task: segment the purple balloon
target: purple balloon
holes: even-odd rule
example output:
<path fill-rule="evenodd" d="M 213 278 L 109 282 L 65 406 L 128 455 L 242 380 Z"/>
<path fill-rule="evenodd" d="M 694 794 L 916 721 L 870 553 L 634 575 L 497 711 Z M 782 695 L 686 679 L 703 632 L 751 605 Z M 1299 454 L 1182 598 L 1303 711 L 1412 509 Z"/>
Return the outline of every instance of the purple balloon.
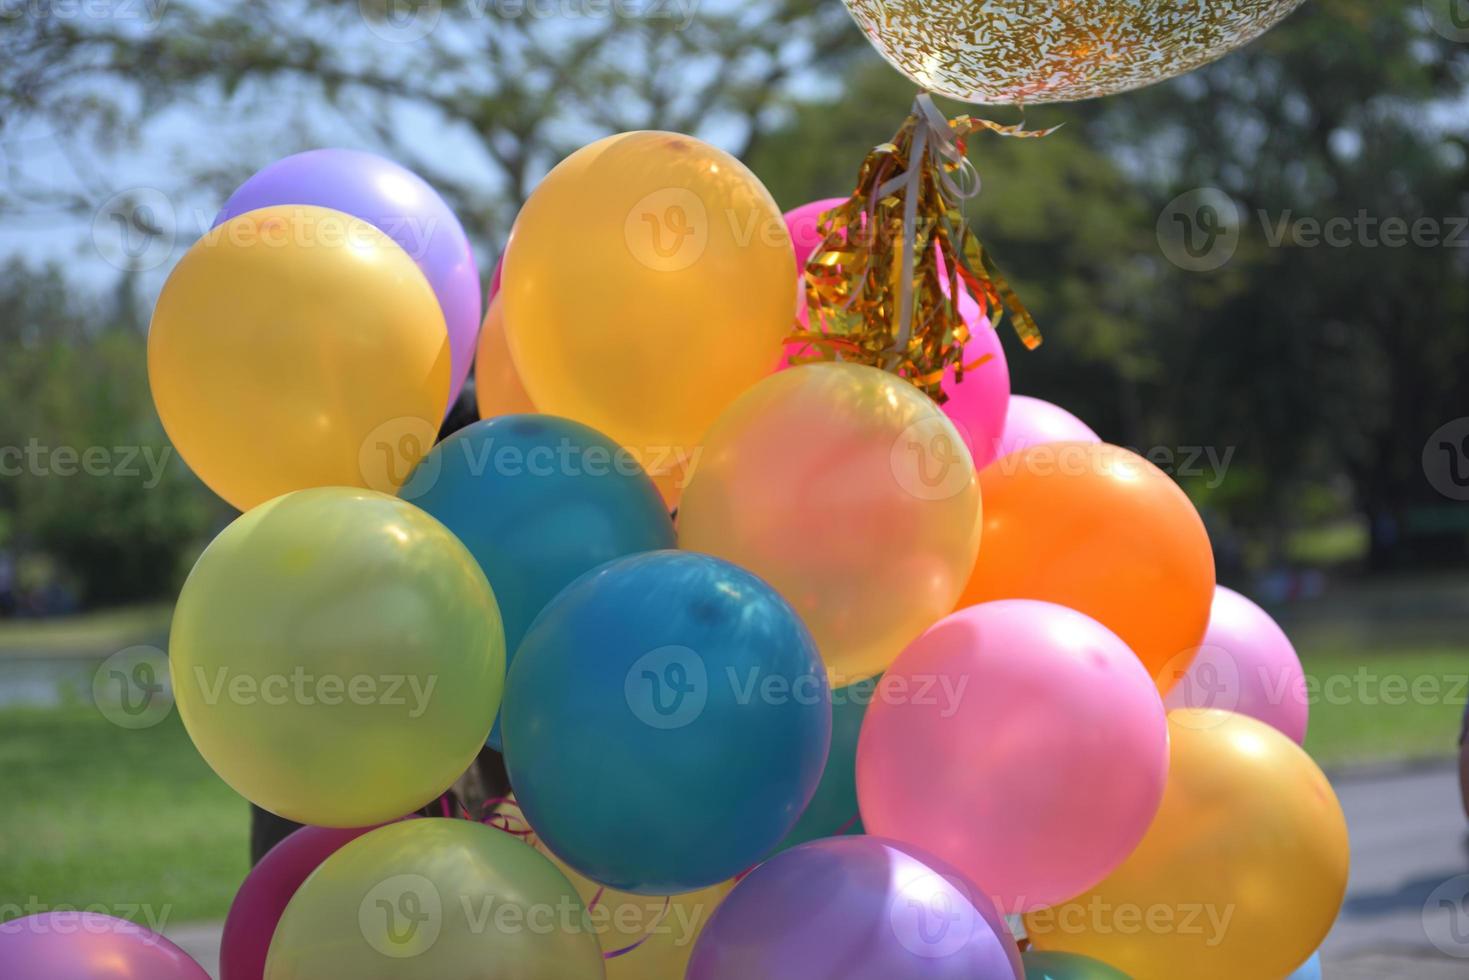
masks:
<path fill-rule="evenodd" d="M 1268 613 L 1248 598 L 1223 586 L 1217 585 L 1207 630 L 1186 671 L 1165 697 L 1166 708 L 1215 708 L 1248 715 L 1276 728 L 1298 744 L 1303 744 L 1308 725 L 1309 699 L 1302 665 L 1288 636 Z"/>
<path fill-rule="evenodd" d="M 0 923 L 0 980 L 209 980 L 208 974 L 191 957 L 160 935 L 131 922 L 96 913 L 77 911 L 54 911 Z"/>
<path fill-rule="evenodd" d="M 331 208 L 367 221 L 388 235 L 413 258 L 427 278 L 443 310 L 452 356 L 449 402 L 451 406 L 465 383 L 475 351 L 482 310 L 479 276 L 471 245 L 458 219 L 435 190 L 413 172 L 389 160 L 367 152 L 333 148 L 308 151 L 281 159 L 256 173 L 232 194 L 213 223 L 217 225 L 241 214 L 268 206 L 299 204 Z"/>
<path fill-rule="evenodd" d="M 298 829 L 270 849 L 245 879 L 230 907 L 221 938 L 220 963 L 222 980 L 262 980 L 269 947 L 277 925 L 287 905 L 305 879 L 327 858 L 346 844 L 375 828 L 341 829 L 308 826 Z"/>
<path fill-rule="evenodd" d="M 1009 930 L 989 899 L 951 866 L 910 845 L 871 836 L 841 836 L 813 841 L 775 855 L 748 874 L 716 909 L 696 943 L 685 980 L 867 980 L 1016 980 L 1023 976 L 1018 950 Z"/>
<path fill-rule="evenodd" d="M 1090 427 L 1066 410 L 1050 402 L 1024 395 L 1011 395 L 1005 421 L 1004 433 L 994 459 L 998 459 L 1017 451 L 1037 445 L 1056 442 L 1079 442 L 1096 444 L 1103 441 Z"/>

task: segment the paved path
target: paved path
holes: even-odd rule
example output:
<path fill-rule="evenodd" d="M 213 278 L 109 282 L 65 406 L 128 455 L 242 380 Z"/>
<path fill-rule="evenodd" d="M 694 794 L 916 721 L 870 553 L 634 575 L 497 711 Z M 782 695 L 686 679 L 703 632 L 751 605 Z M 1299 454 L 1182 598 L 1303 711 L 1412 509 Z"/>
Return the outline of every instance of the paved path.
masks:
<path fill-rule="evenodd" d="M 1327 976 L 1333 980 L 1453 980 L 1469 979 L 1469 848 L 1469 826 L 1462 812 L 1454 766 L 1439 766 L 1368 778 L 1339 778 L 1334 781 L 1348 820 L 1353 852 L 1351 879 L 1342 917 L 1326 943 Z"/>
<path fill-rule="evenodd" d="M 1353 867 L 1347 900 L 1341 918 L 1325 945 L 1326 980 L 1469 980 L 1469 827 L 1460 808 L 1456 770 L 1446 765 L 1386 775 L 1337 777 L 1334 781 L 1349 822 L 1353 851 Z M 217 978 L 219 925 L 201 924 L 170 929 L 170 936 L 193 955 Z"/>

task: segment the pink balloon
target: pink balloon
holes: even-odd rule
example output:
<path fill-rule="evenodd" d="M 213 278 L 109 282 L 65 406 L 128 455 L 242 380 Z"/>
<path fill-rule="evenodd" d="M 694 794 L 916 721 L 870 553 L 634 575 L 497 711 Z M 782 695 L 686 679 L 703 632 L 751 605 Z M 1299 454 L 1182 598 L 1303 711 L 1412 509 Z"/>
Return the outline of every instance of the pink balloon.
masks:
<path fill-rule="evenodd" d="M 1167 708 L 1215 708 L 1246 714 L 1275 728 L 1299 744 L 1303 744 L 1308 725 L 1309 706 L 1303 669 L 1292 643 L 1277 623 L 1258 605 L 1238 592 L 1217 585 L 1211 608 L 1210 620 L 1202 642 L 1183 676 L 1165 698 Z"/>
<path fill-rule="evenodd" d="M 220 963 L 222 980 L 262 980 L 268 950 L 281 915 L 301 884 L 324 860 L 346 844 L 375 828 L 341 829 L 306 826 L 295 831 L 271 848 L 245 879 L 230 907 L 221 938 Z"/>
<path fill-rule="evenodd" d="M 1146 832 L 1161 802 L 1168 766 L 1168 739 L 1164 708 L 1151 677 L 1131 650 L 1105 626 L 1067 607 L 1031 600 L 1001 600 L 963 609 L 938 622 L 905 650 L 883 676 L 864 722 L 857 753 L 857 784 L 861 816 L 868 833 L 908 842 L 949 862 L 990 894 L 1004 913 L 1015 914 L 1070 899 L 1097 884 L 1128 856 Z"/>
<path fill-rule="evenodd" d="M 488 289 L 486 301 L 486 310 L 500 290 L 502 282 L 504 259 L 503 253 L 497 260 L 491 277 Z"/>
<path fill-rule="evenodd" d="M 817 229 L 819 217 L 821 213 L 845 202 L 848 198 L 835 197 L 814 201 L 785 212 L 783 216 L 793 243 L 797 272 L 803 270 L 812 253 L 821 242 L 822 238 Z"/>
<path fill-rule="evenodd" d="M 996 458 L 999 444 L 1007 423 L 1007 414 L 1011 401 L 1011 388 L 1008 366 L 998 333 L 967 291 L 961 291 L 959 309 L 973 336 L 964 349 L 965 364 L 971 364 L 985 355 L 992 355 L 991 359 L 965 372 L 963 383 L 956 383 L 954 368 L 946 370 L 942 386 L 949 399 L 940 407 L 955 424 L 970 450 L 976 469 L 983 468 Z"/>
<path fill-rule="evenodd" d="M 154 932 L 131 922 L 98 913 L 75 911 L 51 911 L 0 924 L 0 980 L 210 980 L 206 971 L 176 945 Z"/>
<path fill-rule="evenodd" d="M 1010 395 L 1001 442 L 993 459 L 1036 445 L 1057 442 L 1077 442 L 1098 444 L 1103 441 L 1090 427 L 1066 410 L 1052 403 L 1036 398 L 1020 395 Z"/>
<path fill-rule="evenodd" d="M 845 202 L 846 198 L 828 198 L 808 203 L 786 212 L 783 216 L 793 244 L 797 274 L 795 302 L 795 315 L 802 327 L 808 326 L 804 282 L 801 273 L 815 248 L 821 243 L 822 237 L 817 229 L 820 213 Z M 799 343 L 785 344 L 784 353 L 776 369 L 780 370 L 791 366 L 790 358 L 802 352 L 807 345 Z"/>

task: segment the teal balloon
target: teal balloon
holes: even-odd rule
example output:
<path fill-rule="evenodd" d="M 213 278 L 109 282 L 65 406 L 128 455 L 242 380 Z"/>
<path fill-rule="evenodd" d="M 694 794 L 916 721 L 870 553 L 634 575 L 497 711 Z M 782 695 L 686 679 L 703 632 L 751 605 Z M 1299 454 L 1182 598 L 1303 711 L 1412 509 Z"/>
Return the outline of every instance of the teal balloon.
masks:
<path fill-rule="evenodd" d="M 826 671 L 809 632 L 787 601 L 755 575 L 721 559 L 686 551 L 660 551 L 615 560 L 578 579 L 549 603 L 525 635 L 507 680 L 503 733 L 507 768 L 526 822 L 548 849 L 581 875 L 620 891 L 657 895 L 679 894 L 722 882 L 758 863 L 790 832 L 816 790 L 828 755 L 832 713 Z"/>
<path fill-rule="evenodd" d="M 1289 976 L 1286 980 L 1322 980 L 1323 976 L 1319 952 L 1317 952 L 1304 964 Z"/>
<path fill-rule="evenodd" d="M 1022 954 L 1021 961 L 1025 970 L 1025 980 L 1130 980 L 1127 974 L 1095 959 L 1077 954 L 1047 951 L 1043 952 L 1029 952 Z"/>
<path fill-rule="evenodd" d="M 797 824 L 775 849 L 776 853 L 812 840 L 835 836 L 865 833 L 860 817 L 856 789 L 855 758 L 862 723 L 881 676 L 871 678 L 832 691 L 832 727 L 831 744 L 825 768 L 816 792 Z"/>
<path fill-rule="evenodd" d="M 675 546 L 674 526 L 659 493 L 634 456 L 607 437 L 583 424 L 550 415 L 508 415 L 472 424 L 435 446 L 399 494 L 439 520 L 468 547 L 492 585 L 503 617 L 508 661 L 512 661 L 525 631 L 547 602 L 581 574 L 617 557 Z M 486 743 L 501 749 L 499 718 Z"/>

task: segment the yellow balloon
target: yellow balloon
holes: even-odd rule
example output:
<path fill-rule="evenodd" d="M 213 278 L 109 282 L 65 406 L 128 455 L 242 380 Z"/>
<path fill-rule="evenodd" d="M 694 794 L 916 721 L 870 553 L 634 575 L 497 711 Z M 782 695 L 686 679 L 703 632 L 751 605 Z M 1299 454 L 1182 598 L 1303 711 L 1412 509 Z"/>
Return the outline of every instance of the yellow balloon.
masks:
<path fill-rule="evenodd" d="M 1073 0 L 1062 3 L 1010 0 L 939 2 L 932 0 L 844 0 L 851 14 L 881 55 L 923 89 L 969 102 L 994 104 L 1064 102 L 1100 96 L 1144 86 L 1195 69 L 1266 32 L 1298 6 L 1303 0 Z"/>
<path fill-rule="evenodd" d="M 932 400 L 903 379 L 875 368 L 847 363 L 820 363 L 779 371 L 746 392 L 723 414 L 709 433 L 678 514 L 679 546 L 725 558 L 761 576 L 793 605 L 813 633 L 835 688 L 882 672 L 911 640 L 952 611 L 973 567 L 980 539 L 980 491 L 970 453 L 952 423 Z"/>
<path fill-rule="evenodd" d="M 505 669 L 504 633 L 495 597 L 476 559 L 441 523 L 400 499 L 366 490 L 318 488 L 288 494 L 246 512 L 223 531 L 200 556 L 179 597 L 171 628 L 169 658 L 174 696 L 186 728 L 205 761 L 241 795 L 272 812 L 302 823 L 335 827 L 361 827 L 394 820 L 432 801 L 469 767 L 483 745 L 500 705 Z"/>
<path fill-rule="evenodd" d="M 519 214 L 506 251 L 503 282 L 507 335 L 521 378 L 539 411 L 575 419 L 602 431 L 638 456 L 671 503 L 686 483 L 692 456 L 702 434 L 731 400 L 774 368 L 794 319 L 791 304 L 796 270 L 791 242 L 778 206 L 758 179 L 737 159 L 692 137 L 666 132 L 632 132 L 601 139 L 566 157 L 537 187 Z"/>
<path fill-rule="evenodd" d="M 605 961 L 607 980 L 683 980 L 695 942 L 720 902 L 736 887 L 734 878 L 695 892 L 663 897 L 627 893 L 605 887 L 577 873 L 548 850 L 540 839 L 530 832 L 518 804 L 512 798 L 494 809 L 501 827 L 526 835 L 524 839 L 565 875 L 587 907 L 589 920 L 604 954 L 615 954 Z"/>
<path fill-rule="evenodd" d="M 196 474 L 226 501 L 243 510 L 290 491 L 317 486 L 357 486 L 395 493 L 430 447 L 447 408 L 451 351 L 442 311 L 428 282 L 411 257 L 378 228 L 343 213 L 321 207 L 290 205 L 254 210 L 215 227 L 192 247 L 169 276 L 155 308 L 148 341 L 149 380 L 157 410 L 172 443 Z"/>
<path fill-rule="evenodd" d="M 480 419 L 488 419 L 504 415 L 536 413 L 536 409 L 525 390 L 512 359 L 505 334 L 502 299 L 498 293 L 490 302 L 479 336 L 475 361 L 475 391 Z"/>
<path fill-rule="evenodd" d="M 542 855 L 513 837 L 470 820 L 431 818 L 401 821 L 363 835 L 328 857 L 292 896 L 271 939 L 264 977 L 268 980 L 603 980 L 603 962 L 584 905 L 567 881 Z"/>
<path fill-rule="evenodd" d="M 1349 858 L 1347 826 L 1331 785 L 1311 759 L 1289 737 L 1250 717 L 1221 711 L 1180 709 L 1170 713 L 1171 769 L 1161 808 L 1145 838 L 1132 855 L 1098 887 L 1066 904 L 1026 915 L 1025 924 L 1035 948 L 1084 954 L 1110 964 L 1137 980 L 1231 980 L 1286 977 L 1318 948 L 1337 916 L 1345 892 Z"/>

